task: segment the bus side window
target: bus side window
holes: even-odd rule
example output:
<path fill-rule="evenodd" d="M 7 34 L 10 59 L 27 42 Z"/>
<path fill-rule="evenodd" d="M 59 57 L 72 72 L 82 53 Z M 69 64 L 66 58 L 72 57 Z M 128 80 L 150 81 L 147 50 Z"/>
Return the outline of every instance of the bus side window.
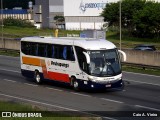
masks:
<path fill-rule="evenodd" d="M 22 53 L 26 54 L 27 56 L 28 52 L 28 43 L 26 42 L 21 42 L 21 49 Z"/>
<path fill-rule="evenodd" d="M 60 57 L 59 50 L 59 46 L 58 45 L 54 45 L 54 58 L 59 59 Z"/>
<path fill-rule="evenodd" d="M 24 52 L 26 55 L 30 55 L 31 51 L 30 53 L 31 49 L 31 43 L 27 42 L 25 43 L 24 41 L 24 47 L 25 45 Z"/>
<path fill-rule="evenodd" d="M 46 45 L 44 44 L 38 44 L 38 54 L 37 55 L 41 57 L 45 57 L 46 55 Z"/>
<path fill-rule="evenodd" d="M 73 50 L 72 46 L 64 46 L 63 49 L 63 59 L 66 60 L 75 61 L 74 53 Z"/>
<path fill-rule="evenodd" d="M 55 48 L 53 44 L 52 47 L 52 56 L 50 57 L 54 58 L 55 56 Z"/>
<path fill-rule="evenodd" d="M 47 44 L 46 51 L 47 52 L 46 55 L 48 58 L 53 58 L 54 56 L 54 48 L 52 44 Z"/>
<path fill-rule="evenodd" d="M 66 60 L 68 56 L 67 50 L 67 46 L 64 46 L 63 51 L 63 59 Z"/>
<path fill-rule="evenodd" d="M 30 42 L 29 45 L 29 51 L 28 55 L 31 55 L 36 56 L 37 50 L 37 44 L 35 43 Z"/>
<path fill-rule="evenodd" d="M 80 68 L 85 72 L 88 73 L 88 66 L 85 55 L 83 53 L 84 49 L 81 48 L 76 46 L 75 49 L 76 47 L 76 53 L 77 55 Z"/>
<path fill-rule="evenodd" d="M 75 58 L 73 48 L 72 46 L 68 46 L 67 52 L 68 58 L 66 59 L 73 61 L 75 61 Z"/>

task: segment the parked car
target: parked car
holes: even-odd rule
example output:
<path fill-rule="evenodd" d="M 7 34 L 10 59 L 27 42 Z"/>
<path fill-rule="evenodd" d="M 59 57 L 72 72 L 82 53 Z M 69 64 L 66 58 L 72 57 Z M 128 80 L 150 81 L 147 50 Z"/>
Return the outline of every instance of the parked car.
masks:
<path fill-rule="evenodd" d="M 134 46 L 134 50 L 138 50 L 149 51 L 156 51 L 156 49 L 154 45 L 150 45 L 142 44 L 144 45 L 139 45 L 135 47 Z"/>

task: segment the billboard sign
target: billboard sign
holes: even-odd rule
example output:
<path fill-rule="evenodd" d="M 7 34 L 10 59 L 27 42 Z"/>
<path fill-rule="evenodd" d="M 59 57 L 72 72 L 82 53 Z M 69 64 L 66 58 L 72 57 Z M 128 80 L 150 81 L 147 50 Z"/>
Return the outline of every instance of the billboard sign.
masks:
<path fill-rule="evenodd" d="M 108 0 L 64 0 L 64 16 L 99 16 L 105 7 L 108 2 Z"/>
<path fill-rule="evenodd" d="M 103 1 L 100 3 L 90 3 L 92 2 L 88 3 L 84 3 L 82 0 L 79 7 L 79 9 L 84 13 L 85 12 L 89 9 L 95 9 L 99 10 L 105 8 L 106 3 L 103 3 Z"/>

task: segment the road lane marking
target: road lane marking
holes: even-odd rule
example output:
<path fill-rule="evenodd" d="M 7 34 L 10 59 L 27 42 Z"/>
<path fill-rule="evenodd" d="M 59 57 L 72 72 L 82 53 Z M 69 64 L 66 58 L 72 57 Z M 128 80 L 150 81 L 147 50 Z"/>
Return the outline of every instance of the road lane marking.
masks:
<path fill-rule="evenodd" d="M 144 106 L 138 105 L 134 105 L 137 107 L 143 108 L 156 111 L 160 111 L 160 109 L 153 108 Z"/>
<path fill-rule="evenodd" d="M 132 80 L 124 79 L 125 80 L 130 82 L 134 82 L 144 84 L 152 85 L 156 86 L 160 86 L 160 84 L 156 84 L 152 83 L 144 82 Z"/>
<path fill-rule="evenodd" d="M 28 83 L 24 83 L 25 85 L 34 86 L 35 87 L 36 86 L 37 88 L 38 85 Z"/>
<path fill-rule="evenodd" d="M 39 104 L 45 105 L 50 107 L 51 106 L 56 108 L 63 109 L 65 110 L 78 112 L 86 114 L 95 116 L 100 117 L 107 118 L 111 120 L 117 120 L 115 119 L 110 117 L 106 117 L 95 114 L 84 112 L 74 109 L 69 108 L 56 105 L 51 104 L 38 101 L 28 99 L 20 97 L 18 97 L 6 94 L 0 93 L 1 96 L 3 96 L 16 99 L 20 100 L 34 103 Z"/>
<path fill-rule="evenodd" d="M 49 87 L 44 87 L 51 90 L 54 90 L 62 92 L 63 90 L 53 88 Z"/>
<path fill-rule="evenodd" d="M 105 119 L 110 120 L 118 120 L 118 119 L 106 117 L 102 117 Z M 102 118 L 102 120 L 103 120 L 103 119 Z"/>
<path fill-rule="evenodd" d="M 38 104 L 47 105 L 45 106 L 50 106 L 62 109 L 72 111 L 77 111 L 79 110 L 69 108 L 56 105 L 51 104 L 38 101 L 28 99 L 20 97 L 18 97 L 14 96 L 1 93 L 0 94 L 2 96 L 3 96 L 16 99 L 20 100 L 34 103 Z"/>
<path fill-rule="evenodd" d="M 121 103 L 125 103 L 120 101 L 109 99 L 103 98 L 99 98 L 106 101 L 108 101 L 118 103 L 123 104 Z"/>
<path fill-rule="evenodd" d="M 88 97 L 93 97 L 90 95 L 82 94 L 74 92 L 70 92 L 70 93 L 81 96 Z"/>
<path fill-rule="evenodd" d="M 4 71 L 17 73 L 21 73 L 21 72 L 13 70 L 4 69 L 0 68 L 0 70 Z"/>
<path fill-rule="evenodd" d="M 16 81 L 7 79 L 3 79 L 4 81 L 13 82 L 18 82 Z"/>
<path fill-rule="evenodd" d="M 151 75 L 147 74 L 137 73 L 124 71 L 122 72 L 125 73 L 136 74 L 144 76 L 156 77 L 160 78 L 160 76 L 155 75 Z"/>

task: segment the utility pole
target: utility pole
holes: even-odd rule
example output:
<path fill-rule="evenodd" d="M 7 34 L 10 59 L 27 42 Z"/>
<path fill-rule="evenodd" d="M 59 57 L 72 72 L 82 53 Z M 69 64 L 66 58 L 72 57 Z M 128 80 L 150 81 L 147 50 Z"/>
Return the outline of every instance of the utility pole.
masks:
<path fill-rule="evenodd" d="M 121 29 L 122 23 L 121 16 L 122 18 L 121 11 L 121 5 L 122 1 L 120 0 L 119 3 L 119 17 L 120 15 L 119 19 L 120 31 L 120 51 L 122 46 L 121 45 L 122 34 L 121 30 L 123 29 Z"/>
<path fill-rule="evenodd" d="M 3 36 L 3 0 L 1 0 L 1 39 L 3 44 L 3 48 L 5 48 L 5 42 Z"/>

